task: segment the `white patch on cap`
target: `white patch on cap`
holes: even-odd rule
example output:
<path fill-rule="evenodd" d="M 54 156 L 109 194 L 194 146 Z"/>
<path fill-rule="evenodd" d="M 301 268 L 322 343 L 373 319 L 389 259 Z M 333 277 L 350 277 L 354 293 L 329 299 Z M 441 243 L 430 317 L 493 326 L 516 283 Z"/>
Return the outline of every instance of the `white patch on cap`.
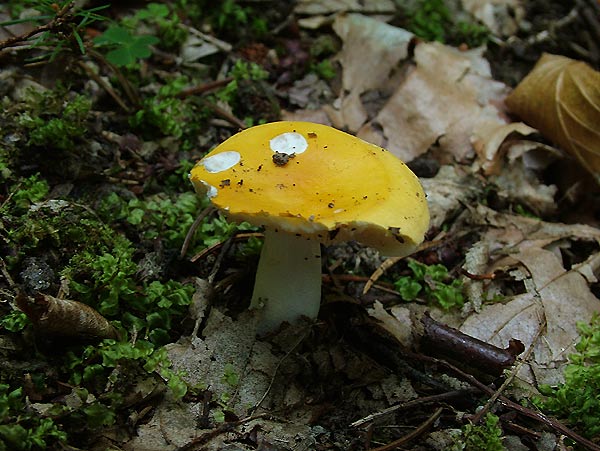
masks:
<path fill-rule="evenodd" d="M 301 134 L 294 132 L 286 132 L 275 137 L 270 140 L 270 147 L 272 151 L 285 154 L 299 154 L 304 152 L 308 146 L 308 142 Z"/>
<path fill-rule="evenodd" d="M 213 186 L 202 180 L 199 181 L 206 187 L 206 194 L 209 199 L 210 199 L 217 196 L 218 192 L 217 188 Z"/>
<path fill-rule="evenodd" d="M 208 157 L 204 159 L 200 162 L 205 168 L 207 172 L 212 173 L 217 173 L 228 169 L 236 165 L 240 161 L 241 157 L 240 153 L 235 151 L 226 151 Z"/>

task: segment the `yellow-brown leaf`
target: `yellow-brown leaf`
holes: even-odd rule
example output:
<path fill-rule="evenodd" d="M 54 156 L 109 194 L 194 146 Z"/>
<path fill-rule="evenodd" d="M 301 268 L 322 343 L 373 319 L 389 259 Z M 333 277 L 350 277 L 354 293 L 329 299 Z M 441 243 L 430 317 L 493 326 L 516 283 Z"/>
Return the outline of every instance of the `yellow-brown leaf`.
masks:
<path fill-rule="evenodd" d="M 507 106 L 527 123 L 536 128 L 544 135 L 577 158 L 580 163 L 600 182 L 600 74 L 585 63 L 561 56 L 544 53 L 534 68 L 506 99 Z"/>

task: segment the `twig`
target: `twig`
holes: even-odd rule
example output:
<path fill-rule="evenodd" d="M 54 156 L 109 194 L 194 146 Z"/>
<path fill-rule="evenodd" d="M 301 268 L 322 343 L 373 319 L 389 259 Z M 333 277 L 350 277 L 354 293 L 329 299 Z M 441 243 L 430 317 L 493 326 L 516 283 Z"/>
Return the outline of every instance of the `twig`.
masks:
<path fill-rule="evenodd" d="M 82 61 L 78 61 L 78 64 L 87 74 L 92 79 L 110 95 L 113 99 L 125 112 L 129 113 L 131 110 L 114 91 L 111 86 L 107 83 L 86 64 Z"/>
<path fill-rule="evenodd" d="M 219 241 L 221 242 L 216 243 L 211 246 L 204 249 L 197 254 L 190 258 L 190 262 L 194 262 L 202 258 L 206 255 L 212 253 L 224 245 L 224 241 Z M 257 237 L 259 238 L 264 236 L 264 234 L 259 232 L 252 232 L 250 233 L 240 233 L 235 235 L 232 239 L 237 241 L 238 240 L 242 240 L 253 237 Z"/>
<path fill-rule="evenodd" d="M 409 256 L 405 256 L 403 257 L 391 257 L 385 260 L 373 273 L 369 278 L 363 290 L 363 295 L 367 293 L 376 281 L 391 267 L 401 260 L 405 259 Z M 415 254 L 424 250 L 440 245 L 443 242 L 439 239 L 435 239 L 435 240 L 422 243 L 419 246 L 411 255 Z"/>
<path fill-rule="evenodd" d="M 51 31 L 60 26 L 59 22 L 64 19 L 67 14 L 74 6 L 74 2 L 70 2 L 64 6 L 60 10 L 56 12 L 56 16 L 48 23 L 37 27 L 27 33 L 9 38 L 1 42 L 0 43 L 0 51 L 10 47 L 12 47 L 21 42 L 25 42 L 34 36 L 38 34 Z"/>
<path fill-rule="evenodd" d="M 350 424 L 350 427 L 358 427 L 384 416 L 399 410 L 405 410 L 419 405 L 440 402 L 459 397 L 463 397 L 467 394 L 471 394 L 474 392 L 479 391 L 475 388 L 464 390 L 457 390 L 430 396 L 422 397 L 400 404 L 395 405 L 369 415 Z"/>
<path fill-rule="evenodd" d="M 226 85 L 232 81 L 234 77 L 228 77 L 220 80 L 216 80 L 200 85 L 196 86 L 183 90 L 174 96 L 181 99 L 194 95 L 204 94 L 222 86 Z"/>
<path fill-rule="evenodd" d="M 251 413 L 255 412 L 262 404 L 270 392 L 273 385 L 279 369 L 282 364 L 291 354 L 304 340 L 307 336 L 309 331 L 307 331 L 287 352 L 280 360 L 277 364 L 268 386 L 261 398 L 249 411 Z"/>
<path fill-rule="evenodd" d="M 141 102 L 139 97 L 137 93 L 128 80 L 124 76 L 119 68 L 114 65 L 107 60 L 102 54 L 93 49 L 88 49 L 88 53 L 93 57 L 100 63 L 106 66 L 114 73 L 123 89 L 126 95 L 129 99 L 131 103 L 137 107 L 139 106 Z"/>
<path fill-rule="evenodd" d="M 477 368 L 487 373 L 497 376 L 501 375 L 503 371 L 513 365 L 515 361 L 515 357 L 524 351 L 524 346 L 519 340 L 511 339 L 506 350 L 466 334 L 454 328 L 436 321 L 426 312 L 421 318 L 423 329 L 421 340 L 423 346 L 432 350 L 438 355 L 448 356 L 452 359 Z"/>
<path fill-rule="evenodd" d="M 497 400 L 505 407 L 514 410 L 522 415 L 540 422 L 548 426 L 593 451 L 600 451 L 600 446 L 581 436 L 558 421 L 549 417 L 542 413 L 530 409 L 510 400 L 501 394 Z M 420 354 L 410 353 L 406 353 L 408 357 L 445 367 L 457 375 L 463 380 L 469 383 L 483 392 L 491 396 L 494 395 L 494 390 L 481 382 L 470 374 L 466 373 L 455 366 L 444 360 Z"/>
<path fill-rule="evenodd" d="M 10 288 L 13 289 L 15 288 L 15 283 L 9 273 L 6 267 L 6 265 L 3 258 L 1 256 L 0 259 L 0 268 L 3 276 L 7 282 Z"/>
<path fill-rule="evenodd" d="M 205 106 L 211 109 L 214 113 L 237 127 L 242 130 L 246 129 L 247 125 L 241 120 L 235 116 L 231 113 L 220 107 L 210 102 L 204 102 Z"/>
<path fill-rule="evenodd" d="M 214 206 L 210 205 L 203 210 L 197 217 L 191 226 L 187 233 L 182 246 L 180 253 L 180 258 L 183 258 L 187 252 L 192 239 L 195 232 L 203 220 L 215 210 Z"/>
<path fill-rule="evenodd" d="M 198 446 L 203 445 L 213 438 L 225 433 L 231 432 L 238 426 L 263 417 L 268 417 L 268 414 L 258 414 L 260 415 L 251 416 L 235 421 L 225 423 L 216 428 L 193 439 L 189 443 L 177 448 L 177 451 L 189 451 L 194 449 Z"/>
<path fill-rule="evenodd" d="M 506 389 L 510 385 L 520 369 L 532 353 L 535 345 L 542 333 L 546 328 L 546 322 L 545 317 L 543 322 L 538 329 L 530 345 L 525 353 L 521 358 L 517 365 L 513 367 L 509 375 L 495 393 L 491 396 L 483 407 L 476 413 L 472 419 L 472 423 L 476 424 L 480 421 L 497 399 Z"/>
<path fill-rule="evenodd" d="M 444 409 L 440 407 L 424 422 L 420 426 L 410 433 L 386 445 L 379 447 L 375 448 L 371 448 L 367 451 L 389 451 L 393 450 L 397 448 L 403 444 L 416 438 L 423 434 L 426 430 L 430 428 L 433 424 L 441 415 Z"/>
<path fill-rule="evenodd" d="M 373 273 L 369 278 L 363 289 L 362 295 L 365 295 L 376 282 L 387 270 L 403 258 L 399 257 L 390 257 L 383 261 L 383 262 Z"/>

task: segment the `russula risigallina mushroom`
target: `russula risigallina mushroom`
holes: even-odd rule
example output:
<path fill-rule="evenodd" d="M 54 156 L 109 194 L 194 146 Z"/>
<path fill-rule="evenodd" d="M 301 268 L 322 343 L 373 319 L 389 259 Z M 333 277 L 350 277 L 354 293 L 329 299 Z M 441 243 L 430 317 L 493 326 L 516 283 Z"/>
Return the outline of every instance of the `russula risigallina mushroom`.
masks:
<path fill-rule="evenodd" d="M 328 126 L 305 122 L 282 121 L 252 127 L 230 137 L 198 162 L 191 172 L 190 178 L 199 195 L 207 195 L 213 204 L 234 221 L 244 221 L 265 227 L 265 238 L 258 266 L 250 308 L 261 310 L 260 332 L 273 330 L 284 321 L 293 321 L 302 316 L 317 318 L 321 295 L 321 259 L 320 244 L 354 240 L 378 250 L 385 256 L 402 256 L 410 254 L 422 241 L 429 224 L 429 214 L 424 192 L 418 179 L 403 162 L 386 150 Z"/>

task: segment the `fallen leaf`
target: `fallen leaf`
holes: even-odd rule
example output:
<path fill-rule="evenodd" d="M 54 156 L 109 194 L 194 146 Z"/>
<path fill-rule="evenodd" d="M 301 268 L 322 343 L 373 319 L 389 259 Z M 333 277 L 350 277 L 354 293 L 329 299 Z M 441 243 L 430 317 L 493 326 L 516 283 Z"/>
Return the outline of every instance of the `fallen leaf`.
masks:
<path fill-rule="evenodd" d="M 507 89 L 503 84 L 492 80 L 488 63 L 481 55 L 481 49 L 462 52 L 454 48 L 437 43 L 421 43 L 415 47 L 415 67 L 398 86 L 395 92 L 376 117 L 360 129 L 357 136 L 388 149 L 404 161 L 409 161 L 424 153 L 437 142 L 447 154 L 460 161 L 472 153 L 471 137 L 478 124 L 491 122 L 503 124 L 507 121 L 499 107 Z"/>
<path fill-rule="evenodd" d="M 519 24 L 525 16 L 525 10 L 522 4 L 521 0 L 462 0 L 463 9 L 471 14 L 478 19 L 492 31 L 496 36 L 513 36 L 518 30 Z"/>
<path fill-rule="evenodd" d="M 507 106 L 529 124 L 536 128 L 543 134 L 576 157 L 583 166 L 600 182 L 600 131 L 598 127 L 600 120 L 600 74 L 585 63 L 556 55 L 544 54 L 534 68 L 506 99 Z"/>
<path fill-rule="evenodd" d="M 327 14 L 347 11 L 382 14 L 382 13 L 395 14 L 395 5 L 393 1 L 389 0 L 298 0 L 293 11 L 297 14 L 315 15 L 316 14 Z"/>
<path fill-rule="evenodd" d="M 30 297 L 21 292 L 16 297 L 17 305 L 29 318 L 37 331 L 47 336 L 53 336 L 88 339 L 93 338 L 102 339 L 106 338 L 119 339 L 118 331 L 110 324 L 108 320 L 92 307 L 77 301 L 57 298 L 49 295 L 38 293 Z"/>
<path fill-rule="evenodd" d="M 472 174 L 467 173 L 457 166 L 450 165 L 446 165 L 441 167 L 436 177 L 420 179 L 426 194 L 430 213 L 430 227 L 439 228 L 450 218 L 455 215 L 467 205 L 471 203 L 483 190 L 482 186 Z"/>
<path fill-rule="evenodd" d="M 393 306 L 387 311 L 380 301 L 376 300 L 368 310 L 369 315 L 373 318 L 379 321 L 380 326 L 382 327 L 399 341 L 405 348 L 410 348 L 414 341 L 412 334 L 413 325 L 410 316 L 410 310 L 404 306 Z"/>
<path fill-rule="evenodd" d="M 472 139 L 472 143 L 479 160 L 478 164 L 481 166 L 485 175 L 498 174 L 503 167 L 502 162 L 503 155 L 501 151 L 501 146 L 511 134 L 518 134 L 522 136 L 526 136 L 536 132 L 534 128 L 530 127 L 523 123 L 519 122 L 506 124 L 495 121 L 480 124 L 474 131 Z"/>
<path fill-rule="evenodd" d="M 367 113 L 360 100 L 361 94 L 372 89 L 380 89 L 388 80 L 392 71 L 400 61 L 406 58 L 408 43 L 412 38 L 413 34 L 403 29 L 389 25 L 378 20 L 359 14 L 349 14 L 336 17 L 333 28 L 343 41 L 343 47 L 337 57 L 343 68 L 341 96 L 331 108 L 327 110 L 335 126 L 342 129 L 347 129 L 354 132 L 359 129 L 368 118 Z"/>
<path fill-rule="evenodd" d="M 526 347 L 533 346 L 533 353 L 527 364 L 519 373 L 520 377 L 529 382 L 554 384 L 560 381 L 562 372 L 560 368 L 574 348 L 579 336 L 576 322 L 589 320 L 594 312 L 600 311 L 600 300 L 592 294 L 584 277 L 577 270 L 566 271 L 560 260 L 554 252 L 540 248 L 530 247 L 512 257 L 518 261 L 526 268 L 530 275 L 530 289 L 525 293 L 514 296 L 509 302 L 487 305 L 482 308 L 481 312 L 472 315 L 462 324 L 461 331 L 490 343 L 501 346 L 509 340 L 514 338 L 522 341 Z"/>
<path fill-rule="evenodd" d="M 568 246 L 571 241 L 586 241 L 597 242 L 600 238 L 600 230 L 586 225 L 552 223 L 541 221 L 537 219 L 499 213 L 480 205 L 472 211 L 471 222 L 487 228 L 480 240 L 489 259 L 487 268 L 478 263 L 477 268 L 482 273 L 491 273 L 501 270 L 523 284 L 526 292 L 507 297 L 507 301 L 485 304 L 478 313 L 472 313 L 463 323 L 459 330 L 470 335 L 501 347 L 512 338 L 521 340 L 527 348 L 533 345 L 533 353 L 519 373 L 520 377 L 529 383 L 555 383 L 563 377 L 561 368 L 578 339 L 577 322 L 588 321 L 593 313 L 600 311 L 600 301 L 590 290 L 585 274 L 589 277 L 598 263 L 597 259 L 587 258 L 587 264 L 565 269 L 559 248 Z M 487 288 L 502 293 L 504 281 L 489 281 Z M 466 284 L 484 284 L 480 280 Z"/>

